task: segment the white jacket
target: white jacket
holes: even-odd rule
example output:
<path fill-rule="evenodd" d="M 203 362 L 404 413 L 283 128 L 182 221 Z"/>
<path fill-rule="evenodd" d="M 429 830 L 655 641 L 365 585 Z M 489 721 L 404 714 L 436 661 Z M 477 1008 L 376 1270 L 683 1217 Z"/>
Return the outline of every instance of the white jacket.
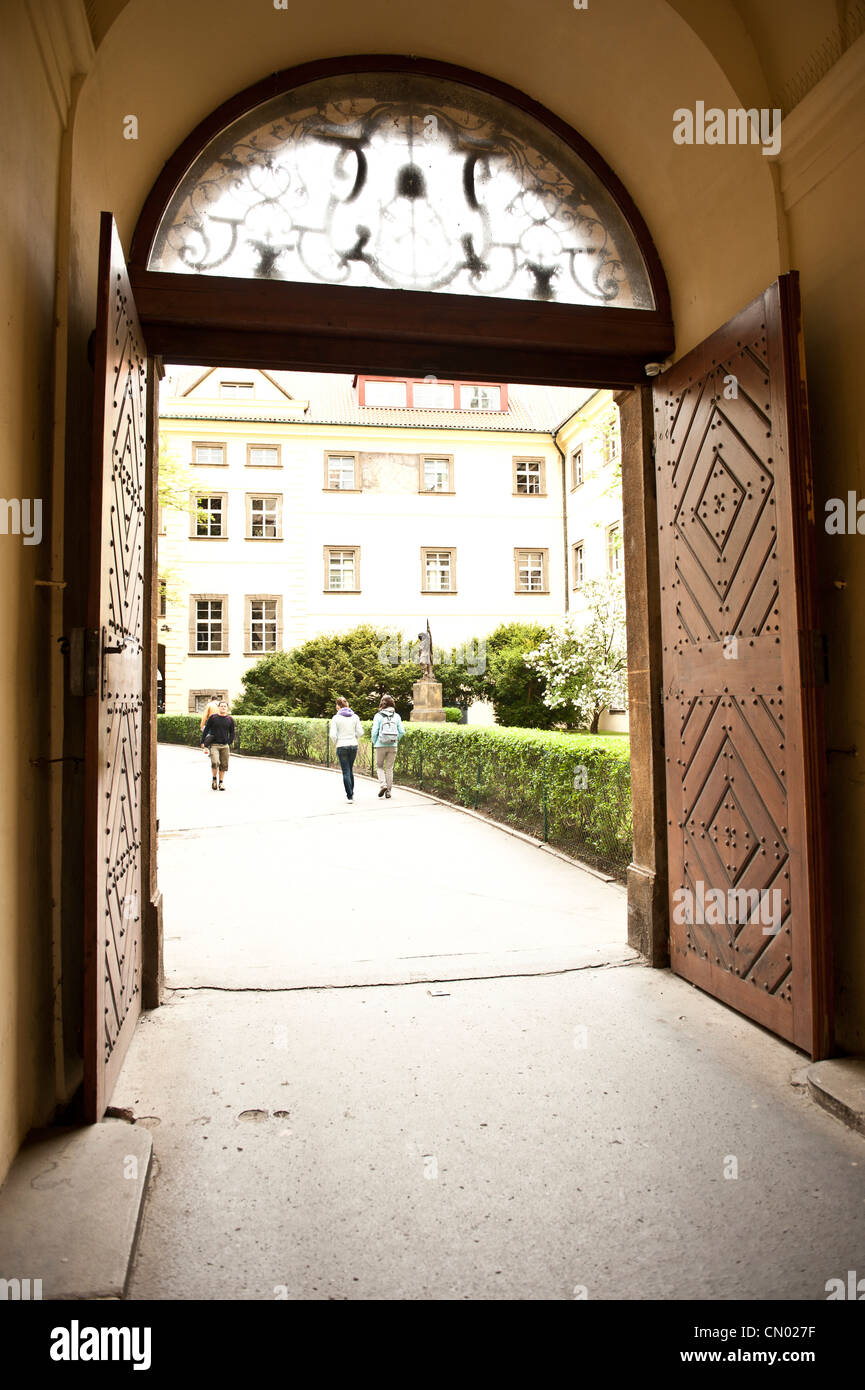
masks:
<path fill-rule="evenodd" d="M 349 716 L 338 713 L 333 716 L 330 726 L 330 736 L 337 748 L 341 747 L 356 746 L 364 733 L 362 724 L 358 716 L 352 712 Z"/>

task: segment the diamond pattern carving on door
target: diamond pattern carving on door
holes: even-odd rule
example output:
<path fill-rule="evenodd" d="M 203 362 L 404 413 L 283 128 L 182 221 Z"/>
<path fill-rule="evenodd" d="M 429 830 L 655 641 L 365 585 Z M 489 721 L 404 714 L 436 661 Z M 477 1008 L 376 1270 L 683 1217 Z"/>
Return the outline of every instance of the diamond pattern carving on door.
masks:
<path fill-rule="evenodd" d="M 824 881 L 820 837 L 815 828 L 822 751 L 816 694 L 803 631 L 813 626 L 807 504 L 810 494 L 810 469 L 797 338 L 798 298 L 794 275 L 776 285 L 659 379 L 654 388 L 671 905 L 671 964 L 676 971 L 814 1054 L 827 1048 Z"/>
<path fill-rule="evenodd" d="M 88 1120 L 102 1117 L 140 1010 L 142 958 L 142 790 L 143 647 L 145 598 L 146 436 L 147 357 L 113 218 L 103 213 L 100 246 L 100 276 L 95 349 L 94 466 L 92 484 L 94 545 L 88 625 L 98 633 L 101 653 L 98 689 L 90 695 L 87 728 L 88 829 L 85 886 L 88 940 L 86 958 L 85 1104 Z"/>

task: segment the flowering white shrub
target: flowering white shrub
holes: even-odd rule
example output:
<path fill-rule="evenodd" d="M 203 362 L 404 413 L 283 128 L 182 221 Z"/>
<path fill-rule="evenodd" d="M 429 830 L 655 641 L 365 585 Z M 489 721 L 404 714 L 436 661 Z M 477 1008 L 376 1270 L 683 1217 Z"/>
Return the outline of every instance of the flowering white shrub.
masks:
<path fill-rule="evenodd" d="M 606 708 L 625 706 L 627 685 L 624 589 L 621 579 L 605 582 L 587 581 L 581 590 L 589 608 L 587 614 L 569 617 L 556 627 L 549 638 L 524 656 L 525 665 L 546 680 L 544 702 L 550 709 L 561 709 L 563 716 L 596 734 L 600 715 Z"/>

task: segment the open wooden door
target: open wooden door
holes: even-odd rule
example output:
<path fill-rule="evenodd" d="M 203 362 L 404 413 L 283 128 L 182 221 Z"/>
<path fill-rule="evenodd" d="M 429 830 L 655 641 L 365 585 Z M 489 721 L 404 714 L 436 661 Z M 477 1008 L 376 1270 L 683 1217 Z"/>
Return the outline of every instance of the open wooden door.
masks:
<path fill-rule="evenodd" d="M 113 216 L 103 212 L 100 229 L 98 302 L 94 360 L 95 388 L 91 490 L 91 563 L 88 606 L 86 712 L 85 984 L 85 1115 L 91 1123 L 102 1117 L 141 1009 L 143 885 L 142 877 L 143 795 L 142 761 L 145 615 L 148 608 L 148 577 L 145 572 L 147 509 L 147 356 Z"/>
<path fill-rule="evenodd" d="M 823 656 L 815 628 L 813 586 L 813 502 L 798 277 L 790 273 L 658 379 L 653 392 L 658 500 L 671 920 L 671 964 L 674 971 L 818 1058 L 830 1052 L 829 929 L 821 816 L 825 770 L 822 711 Z"/>

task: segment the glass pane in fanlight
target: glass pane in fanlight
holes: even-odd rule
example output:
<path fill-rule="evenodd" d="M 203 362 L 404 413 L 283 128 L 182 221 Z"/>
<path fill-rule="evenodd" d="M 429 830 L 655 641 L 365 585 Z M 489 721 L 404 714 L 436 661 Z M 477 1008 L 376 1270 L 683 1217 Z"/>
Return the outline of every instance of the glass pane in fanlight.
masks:
<path fill-rule="evenodd" d="M 570 145 L 540 121 L 493 96 L 459 83 L 412 73 L 362 73 L 322 78 L 271 99 L 238 119 L 215 137 L 182 177 L 159 224 L 148 260 L 148 270 L 402 289 L 640 309 L 655 308 L 647 270 L 634 235 L 610 192 Z"/>

